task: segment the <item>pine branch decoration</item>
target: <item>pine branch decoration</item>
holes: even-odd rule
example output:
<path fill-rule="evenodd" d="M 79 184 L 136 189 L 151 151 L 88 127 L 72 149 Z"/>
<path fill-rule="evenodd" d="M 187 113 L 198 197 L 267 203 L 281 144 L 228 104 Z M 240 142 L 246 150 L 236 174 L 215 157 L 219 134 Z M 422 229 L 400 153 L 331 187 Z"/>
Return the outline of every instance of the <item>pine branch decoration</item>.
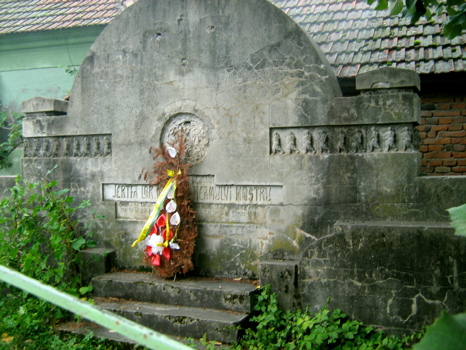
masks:
<path fill-rule="evenodd" d="M 174 198 L 166 197 L 160 205 L 160 211 L 153 220 L 154 225 L 149 228 L 149 235 L 146 239 L 145 261 L 159 277 L 166 278 L 172 277 L 179 273 L 186 274 L 194 269 L 192 258 L 195 246 L 195 241 L 198 235 L 197 216 L 193 207 L 188 175 L 189 165 L 184 159 L 186 152 L 186 140 L 183 134 L 177 134 L 178 144 L 157 148 L 151 147 L 149 151 L 155 161 L 151 169 L 143 173 L 143 177 L 152 186 L 158 186 L 161 194 L 171 183 L 175 183 Z M 175 214 L 166 209 L 173 205 L 172 200 L 176 203 L 176 211 L 181 219 L 178 225 L 172 225 Z M 138 240 L 133 245 L 144 238 Z"/>

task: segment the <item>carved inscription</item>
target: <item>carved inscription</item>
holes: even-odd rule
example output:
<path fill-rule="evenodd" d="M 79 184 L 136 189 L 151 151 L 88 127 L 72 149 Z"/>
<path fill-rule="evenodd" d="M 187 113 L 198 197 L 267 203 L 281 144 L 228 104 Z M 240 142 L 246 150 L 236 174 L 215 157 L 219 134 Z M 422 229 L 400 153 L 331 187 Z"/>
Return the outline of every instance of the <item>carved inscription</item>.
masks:
<path fill-rule="evenodd" d="M 213 176 L 190 176 L 191 186 L 194 202 L 200 203 L 257 204 L 279 204 L 283 202 L 282 186 L 254 185 L 215 185 Z M 158 195 L 158 191 L 156 187 L 147 185 L 137 184 L 103 184 L 103 200 L 117 201 L 122 202 L 155 202 Z"/>
<path fill-rule="evenodd" d="M 227 221 L 231 221 L 233 217 L 240 215 L 242 208 L 247 208 L 248 215 L 242 219 L 245 222 L 253 222 L 254 213 L 262 218 L 263 212 L 259 216 L 257 206 L 272 205 L 278 205 L 283 203 L 283 190 L 282 186 L 274 185 L 217 185 L 214 181 L 214 176 L 210 175 L 204 176 L 190 176 L 191 187 L 194 203 L 210 205 L 210 210 L 218 213 L 217 217 L 222 218 Z M 157 187 L 144 184 L 102 184 L 102 196 L 104 201 L 116 201 L 116 215 L 117 219 L 126 220 L 145 220 L 150 215 L 153 205 L 156 201 L 159 193 Z M 201 207 L 203 211 L 208 207 Z M 250 208 L 257 208 L 253 210 Z"/>
<path fill-rule="evenodd" d="M 412 124 L 403 124 L 401 125 L 370 125 L 348 126 L 338 126 L 298 128 L 274 128 L 270 130 L 270 154 L 274 155 L 281 154 L 331 154 L 354 153 L 379 152 L 400 152 L 415 151 L 417 143 L 415 135 L 415 130 Z"/>
<path fill-rule="evenodd" d="M 103 184 L 103 200 L 107 200 L 123 202 L 155 202 L 158 196 L 158 192 L 157 187 L 153 186 L 146 185 L 118 184 Z"/>
<path fill-rule="evenodd" d="M 213 176 L 191 176 L 191 186 L 194 202 L 201 203 L 223 203 L 246 204 L 255 204 L 259 205 L 274 204 L 281 204 L 283 200 L 282 186 L 258 185 L 215 185 Z"/>
<path fill-rule="evenodd" d="M 25 141 L 24 151 L 25 157 L 34 158 L 48 158 L 71 157 L 107 157 L 112 155 L 112 145 L 111 134 L 105 135 L 95 135 L 73 136 L 40 137 L 26 138 Z"/>

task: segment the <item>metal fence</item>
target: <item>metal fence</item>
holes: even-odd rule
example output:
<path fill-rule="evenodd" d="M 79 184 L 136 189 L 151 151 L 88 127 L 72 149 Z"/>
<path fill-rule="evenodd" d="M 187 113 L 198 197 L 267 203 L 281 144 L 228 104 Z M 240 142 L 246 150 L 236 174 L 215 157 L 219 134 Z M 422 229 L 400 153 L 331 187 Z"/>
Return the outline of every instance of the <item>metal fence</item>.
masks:
<path fill-rule="evenodd" d="M 187 350 L 192 348 L 185 345 L 155 331 L 122 317 L 70 295 L 62 292 L 54 288 L 1 265 L 0 266 L 0 280 L 26 291 L 36 296 L 98 324 L 104 327 L 115 331 L 129 339 L 150 349 L 177 350 Z"/>

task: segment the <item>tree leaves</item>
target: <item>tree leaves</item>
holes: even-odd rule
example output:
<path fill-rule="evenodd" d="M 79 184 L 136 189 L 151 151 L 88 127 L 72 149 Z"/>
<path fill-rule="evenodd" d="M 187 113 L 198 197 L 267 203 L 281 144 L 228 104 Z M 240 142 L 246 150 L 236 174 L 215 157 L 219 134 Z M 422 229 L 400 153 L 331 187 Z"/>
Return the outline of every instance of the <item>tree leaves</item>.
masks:
<path fill-rule="evenodd" d="M 448 209 L 446 210 L 449 212 L 451 221 L 451 226 L 456 229 L 455 230 L 455 234 L 457 235 L 466 236 L 466 204 L 461 205 L 461 206 Z"/>
<path fill-rule="evenodd" d="M 444 311 L 439 319 L 435 323 L 428 327 L 425 335 L 421 341 L 413 347 L 413 350 L 436 350 L 440 349 L 445 350 L 466 350 L 466 313 L 455 315 L 453 316 Z"/>

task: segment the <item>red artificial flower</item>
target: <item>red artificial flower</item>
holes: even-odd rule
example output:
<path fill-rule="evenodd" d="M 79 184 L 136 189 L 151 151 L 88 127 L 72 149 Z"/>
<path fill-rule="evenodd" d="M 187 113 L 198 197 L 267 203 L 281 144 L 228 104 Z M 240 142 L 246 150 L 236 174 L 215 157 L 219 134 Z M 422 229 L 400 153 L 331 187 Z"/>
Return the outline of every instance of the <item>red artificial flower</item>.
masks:
<path fill-rule="evenodd" d="M 168 260 L 170 260 L 171 254 L 170 249 L 171 248 L 168 247 L 164 248 L 164 249 L 162 253 L 164 257 Z"/>
<path fill-rule="evenodd" d="M 164 227 L 166 224 L 166 218 L 164 214 L 161 214 L 158 218 L 156 222 L 156 225 L 159 227 Z"/>
<path fill-rule="evenodd" d="M 161 265 L 160 256 L 159 254 L 155 254 L 154 256 L 153 254 L 151 261 L 152 265 L 156 266 L 160 266 Z"/>

